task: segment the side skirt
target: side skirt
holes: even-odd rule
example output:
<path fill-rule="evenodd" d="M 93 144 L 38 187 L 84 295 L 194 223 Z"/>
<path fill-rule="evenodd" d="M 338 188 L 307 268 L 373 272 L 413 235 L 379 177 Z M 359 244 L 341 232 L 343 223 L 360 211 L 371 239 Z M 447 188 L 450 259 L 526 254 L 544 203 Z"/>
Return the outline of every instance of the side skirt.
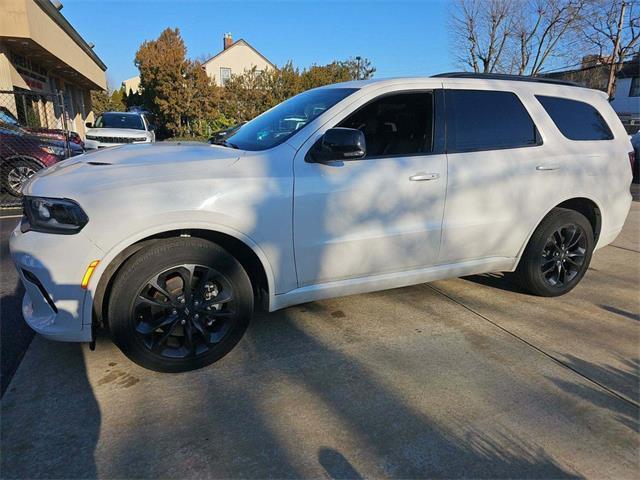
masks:
<path fill-rule="evenodd" d="M 271 296 L 269 306 L 269 311 L 273 311 L 297 304 L 324 299 L 363 293 L 384 290 L 429 282 L 442 279 L 483 273 L 503 271 L 512 271 L 516 268 L 518 259 L 506 257 L 490 257 L 449 264 L 439 265 L 425 268 L 336 281 L 302 287 L 283 294 Z"/>

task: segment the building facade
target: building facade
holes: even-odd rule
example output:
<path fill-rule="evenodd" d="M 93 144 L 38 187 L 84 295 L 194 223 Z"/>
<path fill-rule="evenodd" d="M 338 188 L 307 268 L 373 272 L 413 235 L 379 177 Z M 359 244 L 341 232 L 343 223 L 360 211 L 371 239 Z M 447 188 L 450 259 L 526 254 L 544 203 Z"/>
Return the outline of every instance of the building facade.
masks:
<path fill-rule="evenodd" d="M 122 87 L 124 88 L 127 95 L 134 94 L 138 93 L 140 88 L 140 76 L 137 76 L 127 79 L 122 82 Z"/>
<path fill-rule="evenodd" d="M 59 2 L 53 3 L 49 0 L 1 0 L 0 5 L 0 90 L 5 108 L 22 123 L 47 128 L 66 128 L 84 135 L 85 123 L 93 121 L 93 116 L 90 91 L 106 89 L 106 67 L 93 50 L 93 45 L 84 40 L 59 11 L 63 7 Z M 52 110 L 53 115 L 42 114 Z"/>
<path fill-rule="evenodd" d="M 230 33 L 226 33 L 223 38 L 223 50 L 202 64 L 209 77 L 219 86 L 223 86 L 230 79 L 232 75 L 240 75 L 249 70 L 255 67 L 257 71 L 265 71 L 276 67 L 271 62 L 247 42 L 242 39 L 234 42 Z"/>

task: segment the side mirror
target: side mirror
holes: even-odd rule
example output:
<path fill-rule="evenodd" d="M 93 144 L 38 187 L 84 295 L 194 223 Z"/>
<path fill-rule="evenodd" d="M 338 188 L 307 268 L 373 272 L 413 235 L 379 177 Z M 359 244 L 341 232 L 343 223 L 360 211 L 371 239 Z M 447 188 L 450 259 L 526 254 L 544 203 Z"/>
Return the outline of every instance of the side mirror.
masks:
<path fill-rule="evenodd" d="M 85 125 L 88 128 L 92 128 L 93 126 L 94 125 L 90 122 L 86 122 Z"/>
<path fill-rule="evenodd" d="M 362 159 L 366 154 L 366 146 L 365 137 L 362 131 L 356 129 L 336 127 L 326 131 L 318 144 L 314 147 L 310 153 L 311 161 L 320 163 L 327 161 L 343 160 L 344 161 Z"/>
<path fill-rule="evenodd" d="M 148 130 L 151 131 L 155 131 L 155 127 L 156 129 L 155 125 L 151 124 L 148 125 Z"/>

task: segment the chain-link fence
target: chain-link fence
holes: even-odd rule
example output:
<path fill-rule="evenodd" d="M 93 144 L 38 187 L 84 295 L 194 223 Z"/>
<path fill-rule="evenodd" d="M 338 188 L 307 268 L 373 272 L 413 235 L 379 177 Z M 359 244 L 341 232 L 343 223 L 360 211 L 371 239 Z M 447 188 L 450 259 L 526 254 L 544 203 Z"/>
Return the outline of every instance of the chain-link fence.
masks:
<path fill-rule="evenodd" d="M 30 176 L 39 170 L 52 165 L 70 156 L 82 153 L 84 146 L 80 137 L 68 129 L 69 121 L 67 113 L 68 103 L 63 92 L 45 93 L 18 89 L 11 91 L 0 91 L 0 207 L 19 206 L 22 186 Z"/>

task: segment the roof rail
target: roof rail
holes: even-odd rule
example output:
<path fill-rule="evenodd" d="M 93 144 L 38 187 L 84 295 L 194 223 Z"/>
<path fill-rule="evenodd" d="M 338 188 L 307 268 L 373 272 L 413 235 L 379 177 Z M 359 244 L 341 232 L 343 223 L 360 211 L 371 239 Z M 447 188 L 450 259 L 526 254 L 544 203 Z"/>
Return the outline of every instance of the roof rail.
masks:
<path fill-rule="evenodd" d="M 574 82 L 565 80 L 561 80 L 547 77 L 539 77 L 515 75 L 508 74 L 492 73 L 457 72 L 450 72 L 432 75 L 432 78 L 442 77 L 455 78 L 470 78 L 496 80 L 504 80 L 515 81 L 532 82 L 554 84 L 569 86 L 580 87 L 584 86 Z"/>

